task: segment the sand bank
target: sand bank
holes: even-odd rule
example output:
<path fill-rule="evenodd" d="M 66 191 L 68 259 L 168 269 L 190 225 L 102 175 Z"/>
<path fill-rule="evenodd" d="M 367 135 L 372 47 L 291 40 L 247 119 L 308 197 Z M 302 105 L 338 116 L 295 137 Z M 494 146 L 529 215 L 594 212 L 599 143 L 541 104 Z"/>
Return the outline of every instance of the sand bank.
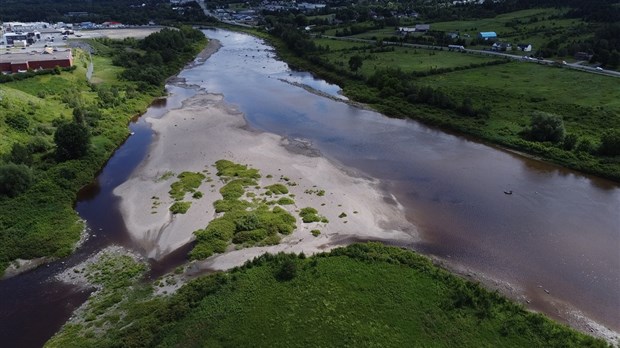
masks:
<path fill-rule="evenodd" d="M 275 246 L 234 250 L 212 257 L 199 267 L 213 269 L 229 269 L 265 252 L 303 252 L 310 254 L 359 240 L 377 240 L 406 244 L 414 242 L 415 229 L 404 217 L 402 209 L 393 197 L 385 195 L 376 181 L 348 172 L 321 156 L 305 141 L 286 139 L 276 135 L 248 130 L 243 115 L 232 107 L 224 103 L 222 96 L 200 92 L 193 97 L 185 101 L 182 108 L 171 111 L 159 119 L 147 119 L 156 135 L 146 158 L 127 181 L 113 191 L 121 198 L 120 207 L 130 235 L 148 257 L 159 259 L 192 240 L 194 231 L 205 227 L 216 215 L 213 206 L 214 201 L 221 198 L 219 191 L 223 184 L 215 174 L 214 162 L 220 159 L 226 159 L 259 169 L 263 177 L 260 181 L 261 187 L 278 182 L 284 177 L 297 184 L 289 187 L 296 204 L 287 208 L 298 218 L 298 229 Z M 213 181 L 206 180 L 198 190 L 205 194 L 201 199 L 185 198 L 193 204 L 186 214 L 171 215 L 169 208 L 173 201 L 169 195 L 170 185 L 178 179 L 168 173 L 177 174 L 184 171 L 202 172 Z M 295 211 L 304 207 L 315 207 L 330 223 L 303 224 Z M 325 190 L 324 196 L 306 192 L 309 190 Z M 317 238 L 309 232 L 314 228 L 322 231 Z M 338 218 L 343 211 L 348 217 Z"/>

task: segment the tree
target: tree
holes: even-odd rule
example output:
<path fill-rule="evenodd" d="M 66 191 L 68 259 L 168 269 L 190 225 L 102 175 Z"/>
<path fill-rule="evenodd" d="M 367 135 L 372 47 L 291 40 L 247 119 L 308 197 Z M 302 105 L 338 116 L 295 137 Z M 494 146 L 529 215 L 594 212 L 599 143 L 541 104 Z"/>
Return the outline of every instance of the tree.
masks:
<path fill-rule="evenodd" d="M 294 260 L 290 259 L 286 259 L 280 266 L 276 273 L 276 279 L 280 281 L 287 281 L 291 280 L 296 276 L 297 272 L 297 265 Z"/>
<path fill-rule="evenodd" d="M 28 189 L 32 181 L 32 174 L 30 168 L 24 165 L 20 164 L 8 163 L 10 164 L 0 165 L 0 195 L 5 195 L 10 197 L 14 197 Z"/>
<path fill-rule="evenodd" d="M 555 142 L 561 142 L 565 136 L 565 130 L 563 121 L 560 116 L 553 114 L 541 112 L 538 112 L 532 115 L 529 135 L 533 140 L 542 142 L 546 141 Z"/>
<path fill-rule="evenodd" d="M 355 56 L 350 57 L 348 64 L 351 71 L 355 72 L 360 68 L 362 67 L 363 63 L 363 59 L 362 57 L 358 55 L 353 55 Z"/>
<path fill-rule="evenodd" d="M 16 164 L 20 164 L 31 165 L 33 161 L 33 157 L 28 147 L 18 143 L 14 143 L 11 150 L 7 157 L 9 161 Z"/>
<path fill-rule="evenodd" d="M 599 150 L 599 152 L 603 155 L 611 156 L 615 156 L 620 155 L 620 129 L 612 129 L 614 130 L 609 130 L 604 133 L 601 138 L 601 144 Z"/>
<path fill-rule="evenodd" d="M 56 145 L 56 158 L 60 161 L 79 158 L 85 155 L 88 151 L 90 143 L 90 135 L 85 125 L 74 122 L 60 124 L 54 135 L 54 141 Z"/>

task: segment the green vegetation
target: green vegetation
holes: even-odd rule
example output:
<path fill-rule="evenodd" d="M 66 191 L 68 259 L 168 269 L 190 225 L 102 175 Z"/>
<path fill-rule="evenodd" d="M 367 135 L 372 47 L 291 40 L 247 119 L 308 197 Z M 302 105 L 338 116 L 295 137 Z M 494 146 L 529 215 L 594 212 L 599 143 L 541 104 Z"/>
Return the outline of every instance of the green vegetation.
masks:
<path fill-rule="evenodd" d="M 126 295 L 131 301 L 123 301 L 103 315 L 101 325 L 88 328 L 83 324 L 67 325 L 48 343 L 48 347 L 144 347 L 245 346 L 271 347 L 311 346 L 330 347 L 349 345 L 399 347 L 407 346 L 462 347 L 496 346 L 501 347 L 607 347 L 604 342 L 574 331 L 539 314 L 531 313 L 496 293 L 485 290 L 480 286 L 453 275 L 435 266 L 427 259 L 412 252 L 375 243 L 354 245 L 311 257 L 280 254 L 261 256 L 230 272 L 201 277 L 191 281 L 169 297 L 150 297 L 147 289 L 136 289 Z"/>
<path fill-rule="evenodd" d="M 206 228 L 194 232 L 196 239 L 196 244 L 190 254 L 190 258 L 195 259 L 207 258 L 215 253 L 223 253 L 231 242 L 241 247 L 247 247 L 257 245 L 271 245 L 278 244 L 282 235 L 289 235 L 296 227 L 296 219 L 282 208 L 277 206 L 270 209 L 269 204 L 257 200 L 250 202 L 242 199 L 248 187 L 253 187 L 257 185 L 256 179 L 261 178 L 258 170 L 226 160 L 218 160 L 216 166 L 218 171 L 217 175 L 227 184 L 220 189 L 223 199 L 214 202 L 215 211 L 224 214 L 210 222 Z M 283 189 L 288 192 L 287 188 L 279 183 L 266 188 L 279 194 Z M 290 198 L 282 197 L 283 202 L 287 203 Z"/>
<path fill-rule="evenodd" d="M 169 209 L 172 213 L 173 214 L 185 214 L 191 206 L 191 202 L 185 202 L 177 201 L 172 204 Z"/>
<path fill-rule="evenodd" d="M 320 230 L 316 229 L 312 229 L 314 230 L 311 230 L 311 234 L 316 237 L 320 235 L 321 234 Z"/>
<path fill-rule="evenodd" d="M 137 40 L 116 41 L 103 39 L 91 42 L 100 49 L 93 57 L 95 65 L 92 83 L 86 82 L 86 63 L 89 55 L 78 49 L 74 50 L 75 68 L 0 84 L 0 274 L 15 258 L 28 259 L 46 256 L 59 257 L 68 255 L 79 238 L 83 226 L 73 208 L 76 194 L 81 187 L 89 183 L 117 147 L 127 136 L 127 124 L 131 117 L 143 112 L 155 96 L 161 95 L 163 84 L 150 85 L 122 78 L 123 67 L 112 66 L 117 57 L 128 51 L 136 53 L 133 62 L 137 63 L 146 58 Z M 183 47 L 165 48 L 151 44 L 150 53 L 155 54 L 159 48 L 170 53 L 179 48 L 184 52 L 169 64 L 176 69 L 192 58 L 207 41 L 199 31 L 186 28 L 179 30 L 184 35 Z M 159 34 L 151 34 L 149 42 L 166 42 L 165 38 Z"/>
<path fill-rule="evenodd" d="M 216 163 L 217 175 L 226 179 L 224 180 L 237 177 L 243 178 L 254 179 L 258 179 L 261 177 L 257 169 L 252 168 L 248 169 L 247 165 L 237 164 L 227 160 L 218 160 Z"/>
<path fill-rule="evenodd" d="M 274 184 L 266 187 L 268 193 L 267 194 L 269 195 L 274 194 L 278 195 L 283 194 L 287 194 L 289 191 L 287 187 L 281 184 Z"/>
<path fill-rule="evenodd" d="M 295 204 L 295 201 L 292 199 L 288 197 L 282 197 L 275 202 L 280 205 L 290 205 Z"/>
<path fill-rule="evenodd" d="M 302 219 L 303 223 L 322 222 L 328 222 L 326 218 L 319 215 L 317 210 L 315 208 L 309 207 L 305 207 L 300 210 L 299 214 Z"/>
<path fill-rule="evenodd" d="M 337 217 L 342 218 L 347 217 L 347 214 L 344 212 L 343 212 Z"/>
<path fill-rule="evenodd" d="M 74 273 L 82 273 L 91 284 L 95 285 L 98 289 L 90 298 L 80 315 L 82 320 L 78 323 L 67 323 L 58 334 L 45 344 L 50 347 L 76 347 L 97 346 L 91 339 L 99 334 L 107 327 L 117 324 L 121 319 L 122 315 L 118 310 L 139 299 L 143 299 L 146 294 L 142 286 L 138 286 L 137 282 L 144 274 L 146 270 L 145 264 L 136 261 L 129 255 L 120 255 L 110 252 L 104 252 L 95 263 L 90 264 L 83 268 L 75 268 Z M 78 334 L 79 332 L 88 333 L 86 337 Z"/>
<path fill-rule="evenodd" d="M 195 193 L 197 189 L 205 178 L 206 177 L 202 173 L 194 172 L 182 172 L 176 177 L 181 180 L 174 182 L 171 186 L 171 190 L 169 191 L 170 197 L 178 201 L 183 200 L 187 193 Z"/>

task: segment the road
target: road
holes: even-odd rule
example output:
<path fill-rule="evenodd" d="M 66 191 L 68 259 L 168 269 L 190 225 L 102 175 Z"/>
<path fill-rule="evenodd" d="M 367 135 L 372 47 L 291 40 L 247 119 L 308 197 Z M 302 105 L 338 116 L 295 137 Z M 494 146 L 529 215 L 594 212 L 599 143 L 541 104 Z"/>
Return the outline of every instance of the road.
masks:
<path fill-rule="evenodd" d="M 500 52 L 481 50 L 465 49 L 463 53 L 483 55 L 494 56 L 511 59 L 518 61 L 532 63 L 548 65 L 557 65 L 557 62 L 553 60 L 530 58 L 525 58 L 522 56 Z M 584 66 L 576 63 L 569 63 L 560 65 L 565 68 L 614 77 L 620 77 L 620 72 L 609 70 L 600 70 L 595 67 Z M 383 41 L 383 45 L 395 45 L 399 46 L 435 50 L 448 50 L 448 48 L 443 46 L 439 46 L 416 44 L 387 41 Z M 371 40 L 347 37 L 342 37 L 321 35 L 322 38 L 326 38 L 345 41 L 359 42 L 372 44 L 377 42 L 375 40 Z"/>

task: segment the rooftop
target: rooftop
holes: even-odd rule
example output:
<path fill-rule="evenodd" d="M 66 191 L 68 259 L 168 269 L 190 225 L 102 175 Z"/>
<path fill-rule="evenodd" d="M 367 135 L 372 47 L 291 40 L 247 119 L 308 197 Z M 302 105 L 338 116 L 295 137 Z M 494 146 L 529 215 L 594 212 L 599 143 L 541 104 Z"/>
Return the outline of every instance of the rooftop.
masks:
<path fill-rule="evenodd" d="M 32 51 L 16 53 L 0 53 L 0 63 L 9 63 L 16 64 L 29 62 L 34 61 L 61 60 L 71 59 L 72 55 L 70 48 L 65 50 L 48 53 L 46 52 L 36 51 Z"/>

